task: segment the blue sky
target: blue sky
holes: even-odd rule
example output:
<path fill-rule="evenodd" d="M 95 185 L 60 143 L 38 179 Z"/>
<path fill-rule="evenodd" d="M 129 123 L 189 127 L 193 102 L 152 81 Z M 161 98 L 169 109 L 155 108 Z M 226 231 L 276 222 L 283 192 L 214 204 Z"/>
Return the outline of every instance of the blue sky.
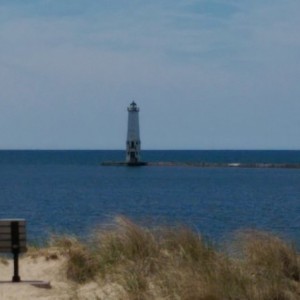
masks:
<path fill-rule="evenodd" d="M 300 149 L 299 129 L 300 125 L 300 38 L 299 0 L 184 0 L 155 0 L 151 1 L 125 0 L 0 0 L 0 149 L 123 149 L 125 145 L 127 120 L 127 106 L 134 99 L 140 107 L 140 120 L 142 148 L 147 149 Z"/>

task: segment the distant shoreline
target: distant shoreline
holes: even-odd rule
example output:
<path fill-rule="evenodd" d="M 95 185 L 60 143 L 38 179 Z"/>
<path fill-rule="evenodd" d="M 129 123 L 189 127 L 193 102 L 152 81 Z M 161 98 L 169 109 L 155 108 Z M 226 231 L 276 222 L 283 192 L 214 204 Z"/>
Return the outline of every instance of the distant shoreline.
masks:
<path fill-rule="evenodd" d="M 300 163 L 219 163 L 197 162 L 139 162 L 135 164 L 131 164 L 124 162 L 114 162 L 108 161 L 103 163 L 102 161 L 101 166 L 125 166 L 136 167 L 141 166 L 164 167 L 187 167 L 210 168 L 260 168 L 267 169 L 271 168 L 290 169 L 300 169 Z"/>

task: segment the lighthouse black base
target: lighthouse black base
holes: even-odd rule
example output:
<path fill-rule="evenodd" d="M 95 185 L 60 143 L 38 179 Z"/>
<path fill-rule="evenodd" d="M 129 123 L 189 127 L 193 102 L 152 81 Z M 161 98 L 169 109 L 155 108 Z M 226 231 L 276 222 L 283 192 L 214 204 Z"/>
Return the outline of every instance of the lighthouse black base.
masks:
<path fill-rule="evenodd" d="M 101 165 L 104 166 L 117 166 L 134 167 L 147 166 L 148 164 L 147 162 L 143 162 L 141 161 L 132 163 L 128 162 L 118 162 L 109 161 L 105 162 L 102 162 Z"/>
<path fill-rule="evenodd" d="M 125 163 L 126 165 L 132 167 L 141 166 L 145 166 L 149 163 L 146 162 L 138 161 L 136 162 L 127 162 Z"/>

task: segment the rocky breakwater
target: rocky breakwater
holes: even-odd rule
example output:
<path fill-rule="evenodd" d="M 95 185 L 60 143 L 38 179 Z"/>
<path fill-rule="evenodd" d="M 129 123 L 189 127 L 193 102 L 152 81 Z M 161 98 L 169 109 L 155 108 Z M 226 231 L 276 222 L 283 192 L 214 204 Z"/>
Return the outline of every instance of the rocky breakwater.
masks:
<path fill-rule="evenodd" d="M 161 167 L 187 167 L 210 168 L 265 168 L 296 169 L 300 169 L 300 163 L 221 163 L 199 162 L 166 162 L 140 162 L 136 163 L 118 162 L 102 162 L 101 165 L 104 166 L 140 166 Z"/>

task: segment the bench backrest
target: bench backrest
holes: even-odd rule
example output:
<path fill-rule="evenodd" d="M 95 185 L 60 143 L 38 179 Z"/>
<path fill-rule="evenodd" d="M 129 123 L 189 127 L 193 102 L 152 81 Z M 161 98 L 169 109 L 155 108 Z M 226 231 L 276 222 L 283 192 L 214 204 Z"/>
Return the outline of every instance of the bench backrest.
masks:
<path fill-rule="evenodd" d="M 0 219 L 0 253 L 12 253 L 17 251 L 19 253 L 25 252 L 27 251 L 26 242 L 26 221 L 23 219 Z"/>

